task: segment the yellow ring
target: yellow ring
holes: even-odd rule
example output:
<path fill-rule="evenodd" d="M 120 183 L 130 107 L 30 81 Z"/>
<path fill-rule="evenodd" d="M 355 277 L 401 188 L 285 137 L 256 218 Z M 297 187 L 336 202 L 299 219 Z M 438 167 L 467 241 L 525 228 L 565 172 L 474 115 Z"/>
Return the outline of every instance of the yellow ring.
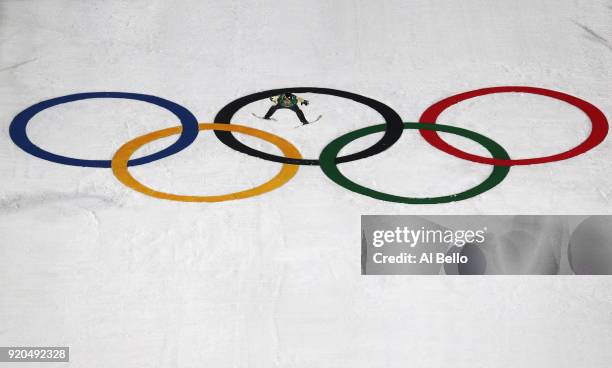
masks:
<path fill-rule="evenodd" d="M 141 193 L 160 199 L 189 202 L 216 202 L 240 199 L 256 196 L 273 190 L 285 184 L 297 173 L 299 165 L 283 164 L 278 174 L 269 181 L 259 186 L 247 190 L 223 195 L 205 196 L 177 195 L 158 191 L 148 187 L 136 180 L 128 171 L 128 162 L 134 152 L 144 145 L 156 140 L 181 133 L 183 127 L 179 126 L 160 130 L 136 138 L 123 145 L 115 154 L 112 160 L 112 171 L 116 178 L 125 185 Z M 218 130 L 238 132 L 259 138 L 273 144 L 279 148 L 287 158 L 303 158 L 296 147 L 284 139 L 273 134 L 249 127 L 233 124 L 211 123 L 201 123 L 198 130 Z"/>

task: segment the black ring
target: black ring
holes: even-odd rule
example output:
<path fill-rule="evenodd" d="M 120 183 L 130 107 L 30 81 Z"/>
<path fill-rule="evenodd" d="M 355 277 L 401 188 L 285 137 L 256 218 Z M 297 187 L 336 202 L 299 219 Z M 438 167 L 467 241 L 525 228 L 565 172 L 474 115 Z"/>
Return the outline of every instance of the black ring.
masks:
<path fill-rule="evenodd" d="M 393 145 L 402 135 L 404 128 L 402 119 L 394 110 L 382 102 L 363 96 L 349 92 L 327 88 L 311 87 L 292 87 L 286 88 L 269 90 L 255 93 L 236 99 L 225 106 L 219 111 L 214 119 L 214 123 L 221 123 L 230 124 L 233 116 L 238 110 L 250 103 L 261 100 L 284 93 L 312 93 L 323 94 L 350 99 L 354 101 L 365 105 L 377 111 L 385 120 L 385 132 L 382 138 L 373 145 L 362 151 L 336 158 L 337 163 L 349 162 L 369 157 L 384 151 Z M 275 155 L 256 150 L 242 143 L 233 136 L 232 132 L 215 130 L 215 134 L 220 141 L 229 147 L 246 154 L 275 162 L 299 165 L 319 165 L 319 159 L 298 159 Z"/>

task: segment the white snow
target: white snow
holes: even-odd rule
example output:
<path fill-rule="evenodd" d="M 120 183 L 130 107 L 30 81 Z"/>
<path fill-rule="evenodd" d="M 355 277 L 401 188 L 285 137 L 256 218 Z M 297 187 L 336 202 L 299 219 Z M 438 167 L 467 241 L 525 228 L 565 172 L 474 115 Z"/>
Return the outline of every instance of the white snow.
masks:
<path fill-rule="evenodd" d="M 297 1 L 39 1 L 3 0 L 0 7 L 0 178 L 0 346 L 70 346 L 73 367 L 436 367 L 608 367 L 612 357 L 610 277 L 468 277 L 360 276 L 360 214 L 612 214 L 611 138 L 583 156 L 551 164 L 512 168 L 503 183 L 478 197 L 451 204 L 420 206 L 385 203 L 344 190 L 327 179 L 318 167 L 301 167 L 296 177 L 280 189 L 258 197 L 223 203 L 179 203 L 153 199 L 122 186 L 108 169 L 67 167 L 32 157 L 13 145 L 7 133 L 11 119 L 20 111 L 36 102 L 71 93 L 94 91 L 127 91 L 156 95 L 186 106 L 202 122 L 210 122 L 223 105 L 247 94 L 273 88 L 308 86 L 336 88 L 375 98 L 394 108 L 405 121 L 415 121 L 430 104 L 456 93 L 495 85 L 528 85 L 562 91 L 587 100 L 612 117 L 612 1 L 529 0 Z M 587 119 L 576 109 L 545 97 L 502 93 L 467 101 L 444 112 L 439 121 L 475 130 L 501 143 L 514 158 L 556 153 L 576 145 L 590 130 Z M 142 134 L 178 124 L 175 117 L 157 107 L 136 101 L 92 100 L 58 106 L 36 116 L 28 130 L 33 141 L 54 152 L 81 158 L 110 159 L 118 146 Z M 415 131 L 407 131 L 394 147 L 375 157 L 341 166 L 344 173 L 359 183 L 397 194 L 418 196 L 445 195 L 466 189 L 486 177 L 492 168 L 451 157 L 429 146 Z M 281 165 L 240 154 L 222 145 L 209 130 L 184 152 L 130 171 L 139 179 L 156 189 L 185 194 L 220 194 L 260 184 L 277 173 Z M 307 158 L 314 158 L 329 141 L 349 131 L 383 121 L 369 109 L 338 98 L 306 94 L 311 104 L 303 109 L 308 116 L 325 115 L 314 125 L 297 129 L 298 121 L 289 111 L 278 111 L 278 123 L 254 119 L 250 113 L 264 114 L 270 103 L 262 100 L 239 111 L 234 121 L 271 132 L 292 141 Z M 445 135 L 445 139 L 476 154 L 486 152 L 470 141 Z M 378 138 L 373 135 L 349 145 L 343 153 L 359 150 Z M 240 135 L 240 141 L 274 152 L 274 147 Z M 149 153 L 171 143 L 171 138 L 143 148 Z"/>

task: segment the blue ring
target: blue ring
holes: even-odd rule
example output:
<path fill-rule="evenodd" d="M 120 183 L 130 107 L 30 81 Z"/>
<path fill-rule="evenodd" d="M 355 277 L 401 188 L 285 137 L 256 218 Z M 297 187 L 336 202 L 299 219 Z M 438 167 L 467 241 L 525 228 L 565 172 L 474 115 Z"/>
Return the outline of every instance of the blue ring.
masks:
<path fill-rule="evenodd" d="M 37 103 L 20 112 L 12 121 L 9 128 L 10 137 L 16 145 L 26 152 L 36 157 L 56 163 L 75 166 L 109 168 L 111 167 L 111 160 L 92 160 L 72 158 L 55 154 L 42 149 L 33 143 L 26 134 L 27 125 L 34 115 L 48 108 L 68 102 L 96 98 L 117 98 L 135 100 L 146 102 L 159 106 L 171 112 L 178 117 L 182 126 L 182 131 L 176 142 L 161 151 L 129 161 L 127 166 L 134 166 L 149 163 L 169 156 L 182 150 L 191 144 L 196 138 L 199 131 L 197 119 L 188 109 L 171 101 L 155 96 L 135 93 L 115 92 L 87 92 L 68 95 L 54 98 Z"/>

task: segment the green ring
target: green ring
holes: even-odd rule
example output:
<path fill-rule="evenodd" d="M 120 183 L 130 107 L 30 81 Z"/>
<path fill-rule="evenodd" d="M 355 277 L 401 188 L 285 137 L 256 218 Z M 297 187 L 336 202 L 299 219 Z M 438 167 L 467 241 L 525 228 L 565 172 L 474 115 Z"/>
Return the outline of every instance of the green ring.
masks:
<path fill-rule="evenodd" d="M 385 201 L 409 204 L 430 204 L 445 203 L 467 199 L 483 193 L 499 184 L 508 174 L 511 166 L 494 166 L 493 170 L 489 177 L 479 185 L 460 193 L 446 196 L 425 198 L 404 197 L 380 192 L 355 183 L 343 175 L 337 167 L 336 159 L 341 149 L 351 142 L 362 137 L 385 130 L 385 124 L 366 127 L 346 134 L 334 140 L 325 147 L 319 156 L 320 166 L 326 176 L 339 185 L 351 191 L 377 199 Z M 502 146 L 490 139 L 475 132 L 457 127 L 445 125 L 421 123 L 404 123 L 404 129 L 429 130 L 440 131 L 455 134 L 472 140 L 480 144 L 488 150 L 495 159 L 509 160 L 509 156 Z"/>

